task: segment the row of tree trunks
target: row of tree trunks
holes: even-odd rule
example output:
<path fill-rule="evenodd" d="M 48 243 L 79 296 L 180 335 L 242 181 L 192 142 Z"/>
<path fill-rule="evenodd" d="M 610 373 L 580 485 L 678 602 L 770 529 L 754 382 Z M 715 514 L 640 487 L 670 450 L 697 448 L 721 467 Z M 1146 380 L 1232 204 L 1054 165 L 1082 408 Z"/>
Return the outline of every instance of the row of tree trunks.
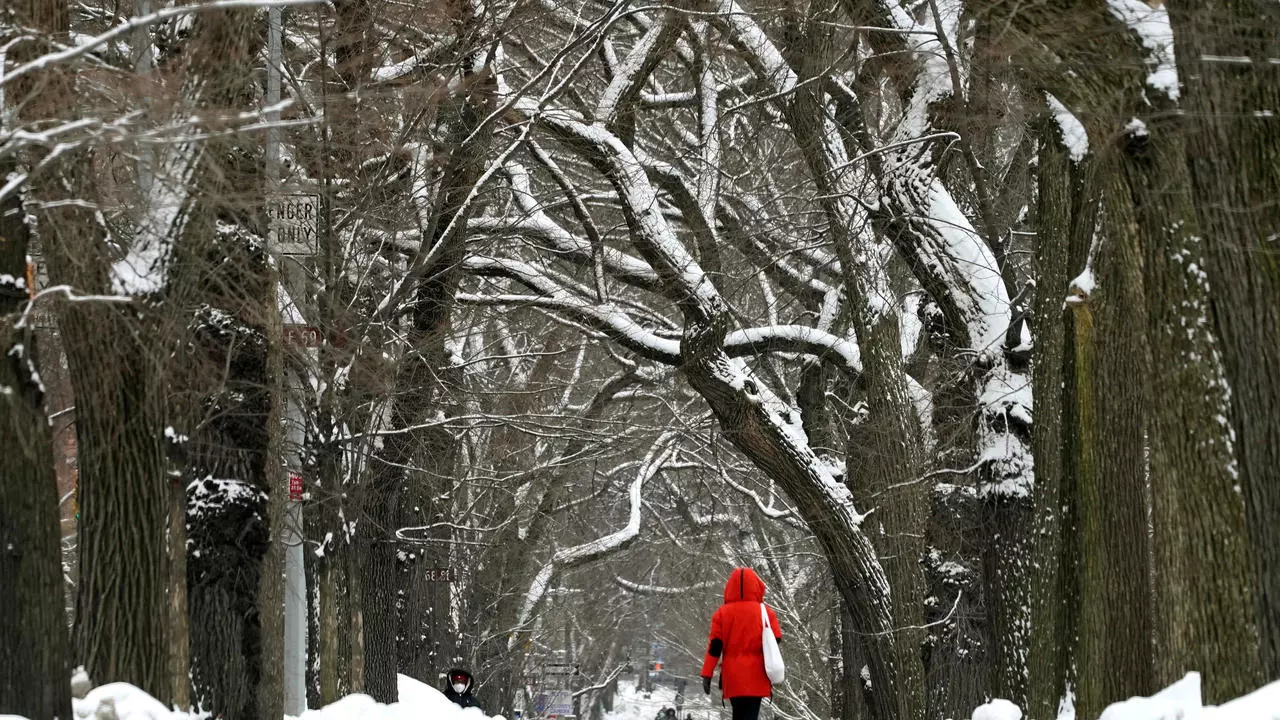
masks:
<path fill-rule="evenodd" d="M 1241 275 L 1260 265 L 1240 262 L 1228 273 L 1214 276 L 1213 246 L 1242 247 L 1234 238 L 1259 237 L 1238 227 L 1220 229 L 1221 243 L 1201 243 L 1199 228 L 1209 208 L 1224 207 L 1207 189 L 1195 188 L 1191 178 L 1203 176 L 1206 184 L 1263 171 L 1256 167 L 1188 169 L 1187 158 L 1226 157 L 1223 153 L 1188 153 L 1182 127 L 1214 122 L 1212 112 L 1177 114 L 1141 111 L 1153 92 L 1129 69 L 1142 67 L 1139 40 L 1104 9 L 1084 2 L 1072 11 L 1090 32 L 1057 33 L 1047 24 L 1062 22 L 1032 10 L 1014 15 L 1013 24 L 1037 34 L 1077 73 L 1057 74 L 1050 86 L 1086 124 L 1090 145 L 1083 185 L 1070 186 L 1054 141 L 1041 150 L 1040 223 L 1040 279 L 1037 306 L 1037 417 L 1053 423 L 1052 407 L 1060 407 L 1064 430 L 1046 426 L 1037 435 L 1037 464 L 1044 463 L 1037 495 L 1036 559 L 1051 570 L 1036 582 L 1030 718 L 1053 718 L 1060 698 L 1078 681 L 1078 714 L 1094 717 L 1110 702 L 1149 693 L 1193 668 L 1203 671 L 1206 702 L 1218 702 L 1245 693 L 1260 681 L 1254 616 L 1257 568 L 1249 562 L 1251 541 L 1258 542 L 1257 523 L 1249 521 L 1244 450 L 1233 441 L 1259 410 L 1245 411 L 1234 394 L 1224 310 L 1262 297 L 1251 290 L 1247 302 L 1237 294 Z M 1072 284 L 1069 302 L 1075 323 L 1062 336 L 1052 320 L 1064 287 L 1057 283 L 1083 269 L 1087 272 Z M 1067 207 L 1073 207 L 1072 237 L 1093 236 L 1089 258 L 1080 257 L 1078 238 L 1065 261 L 1053 234 L 1067 226 Z M 1261 370 L 1247 380 L 1260 388 L 1272 362 L 1259 352 L 1252 324 L 1246 352 Z M 1100 47 L 1132 61 L 1109 67 L 1090 62 Z M 1071 570 L 1074 544 L 1079 542 L 1080 575 Z M 1079 654 L 1074 658 L 1070 640 L 1078 622 Z M 1072 532 L 1072 494 L 1078 506 L 1078 530 Z M 1188 92 L 1194 102 L 1199 74 Z M 1137 114 L 1144 122 L 1119 121 Z M 1248 321 L 1265 323 L 1266 312 Z M 1059 347 L 1066 361 L 1057 370 Z"/>

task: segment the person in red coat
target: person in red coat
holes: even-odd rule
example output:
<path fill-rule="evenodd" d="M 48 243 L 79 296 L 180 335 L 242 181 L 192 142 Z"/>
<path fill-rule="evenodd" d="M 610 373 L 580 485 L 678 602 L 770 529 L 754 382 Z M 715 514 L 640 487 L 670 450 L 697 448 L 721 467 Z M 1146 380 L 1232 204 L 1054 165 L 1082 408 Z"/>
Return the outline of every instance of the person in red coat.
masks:
<path fill-rule="evenodd" d="M 772 685 L 765 671 L 762 641 L 761 607 L 765 590 L 765 584 L 751 568 L 736 568 L 731 573 L 724 591 L 724 602 L 712 617 L 709 643 L 701 671 L 704 693 L 709 694 L 711 681 L 717 662 L 721 663 L 720 685 L 723 697 L 729 699 L 733 709 L 733 720 L 757 720 L 763 698 L 770 697 Z M 765 606 L 775 638 L 781 640 L 781 631 L 773 610 Z"/>

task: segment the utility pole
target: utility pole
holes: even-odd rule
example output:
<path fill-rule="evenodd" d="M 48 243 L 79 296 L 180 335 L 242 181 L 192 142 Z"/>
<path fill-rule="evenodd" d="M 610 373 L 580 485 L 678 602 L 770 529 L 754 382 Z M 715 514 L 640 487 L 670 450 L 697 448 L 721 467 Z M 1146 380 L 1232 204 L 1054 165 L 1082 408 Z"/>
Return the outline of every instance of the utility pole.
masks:
<path fill-rule="evenodd" d="M 276 538 L 284 547 L 284 709 L 285 714 L 298 716 L 306 709 L 305 670 L 307 639 L 307 618 L 301 502 L 301 448 L 304 442 L 303 421 L 299 400 L 300 384 L 285 362 L 280 364 L 288 381 L 284 397 L 285 404 L 283 458 L 288 468 L 288 497 L 283 526 Z M 280 132 L 277 122 L 280 118 L 282 50 L 282 11 L 278 5 L 272 5 L 269 9 L 267 94 L 268 122 L 265 151 L 267 170 L 272 245 L 268 251 L 278 265 L 277 279 L 285 286 L 286 292 L 276 292 L 277 304 L 284 298 L 295 297 L 286 290 L 301 291 L 300 283 L 287 281 L 302 278 L 301 265 L 280 252 L 277 205 L 281 194 Z M 278 311 L 297 314 L 297 302 L 289 301 Z M 286 488 L 272 488 L 272 492 L 284 492 Z M 283 346 L 275 352 L 285 352 Z"/>

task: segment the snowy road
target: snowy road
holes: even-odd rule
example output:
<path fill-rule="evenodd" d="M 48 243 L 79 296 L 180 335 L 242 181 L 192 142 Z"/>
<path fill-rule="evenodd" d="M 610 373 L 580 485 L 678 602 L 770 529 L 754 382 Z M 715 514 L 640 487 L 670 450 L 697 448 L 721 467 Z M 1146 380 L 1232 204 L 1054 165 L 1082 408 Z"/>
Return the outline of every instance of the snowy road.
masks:
<path fill-rule="evenodd" d="M 654 720 L 661 709 L 674 706 L 675 689 L 668 685 L 655 685 L 649 697 L 638 691 L 633 682 L 620 680 L 614 706 L 614 711 L 605 715 L 603 720 Z M 685 704 L 681 712 L 680 720 L 686 720 L 686 716 L 692 716 L 693 720 L 717 720 L 731 716 L 727 708 L 722 710 L 718 702 L 713 705 L 708 697 L 702 694 L 700 679 L 692 678 L 686 690 Z"/>

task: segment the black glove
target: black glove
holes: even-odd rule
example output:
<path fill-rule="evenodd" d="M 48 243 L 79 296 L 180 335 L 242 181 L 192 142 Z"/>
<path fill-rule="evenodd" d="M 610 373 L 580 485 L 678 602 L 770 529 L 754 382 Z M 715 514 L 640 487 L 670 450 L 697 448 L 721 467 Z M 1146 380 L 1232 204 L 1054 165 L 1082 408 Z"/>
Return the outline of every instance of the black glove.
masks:
<path fill-rule="evenodd" d="M 709 695 L 711 692 L 711 682 L 712 678 L 708 677 L 703 677 L 702 682 L 704 694 Z"/>

